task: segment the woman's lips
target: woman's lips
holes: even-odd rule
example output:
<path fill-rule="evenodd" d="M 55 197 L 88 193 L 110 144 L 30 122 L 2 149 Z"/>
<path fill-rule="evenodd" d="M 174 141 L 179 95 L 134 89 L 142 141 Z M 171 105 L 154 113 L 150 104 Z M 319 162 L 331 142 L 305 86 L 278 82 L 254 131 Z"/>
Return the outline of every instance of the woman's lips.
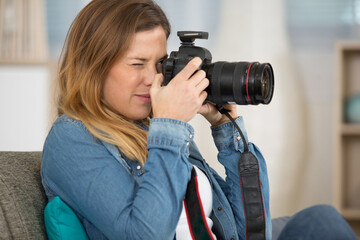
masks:
<path fill-rule="evenodd" d="M 150 94 L 137 94 L 139 95 L 134 95 L 136 96 L 141 100 L 145 102 L 151 102 L 151 99 Z"/>

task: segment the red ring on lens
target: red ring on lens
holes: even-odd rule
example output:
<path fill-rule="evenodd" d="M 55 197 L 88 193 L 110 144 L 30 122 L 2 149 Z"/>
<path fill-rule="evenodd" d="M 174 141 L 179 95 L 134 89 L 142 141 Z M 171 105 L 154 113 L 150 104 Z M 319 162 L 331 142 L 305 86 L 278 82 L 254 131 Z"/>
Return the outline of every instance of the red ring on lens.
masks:
<path fill-rule="evenodd" d="M 250 103 L 251 105 L 251 101 L 249 96 L 248 81 L 249 77 L 250 69 L 253 63 L 252 61 L 249 66 L 247 71 L 246 86 L 246 92 L 249 105 Z"/>

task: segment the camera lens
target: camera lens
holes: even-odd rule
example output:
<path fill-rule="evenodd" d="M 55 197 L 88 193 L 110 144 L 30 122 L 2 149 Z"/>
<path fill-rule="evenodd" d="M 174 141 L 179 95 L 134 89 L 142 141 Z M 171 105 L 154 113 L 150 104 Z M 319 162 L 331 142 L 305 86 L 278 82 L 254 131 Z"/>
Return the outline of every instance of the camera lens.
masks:
<path fill-rule="evenodd" d="M 273 95 L 274 85 L 274 76 L 272 67 L 269 63 L 249 62 L 215 62 L 204 69 L 210 82 L 210 86 L 207 88 L 208 96 L 207 100 L 220 105 L 225 104 L 232 104 L 247 105 L 249 104 L 256 105 L 260 103 L 267 104 L 271 101 Z"/>

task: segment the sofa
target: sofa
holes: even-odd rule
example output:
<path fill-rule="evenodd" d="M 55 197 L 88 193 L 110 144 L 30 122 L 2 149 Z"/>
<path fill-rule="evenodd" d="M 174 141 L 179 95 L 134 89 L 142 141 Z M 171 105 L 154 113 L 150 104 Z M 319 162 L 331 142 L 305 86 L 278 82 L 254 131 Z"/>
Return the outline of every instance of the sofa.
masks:
<path fill-rule="evenodd" d="M 41 152 L 0 152 L 0 239 L 8 240 L 15 239 L 23 240 L 30 239 L 38 240 L 47 239 L 43 217 L 43 213 L 47 200 L 45 193 L 42 188 L 39 168 L 41 159 Z"/>
<path fill-rule="evenodd" d="M 0 240 L 38 240 L 47 239 L 43 215 L 45 206 L 47 202 L 47 198 L 41 184 L 40 170 L 41 152 L 0 152 Z M 277 228 L 273 229 L 273 240 L 277 239 L 278 236 L 288 220 L 288 218 L 279 218 L 272 221 L 277 221 Z"/>

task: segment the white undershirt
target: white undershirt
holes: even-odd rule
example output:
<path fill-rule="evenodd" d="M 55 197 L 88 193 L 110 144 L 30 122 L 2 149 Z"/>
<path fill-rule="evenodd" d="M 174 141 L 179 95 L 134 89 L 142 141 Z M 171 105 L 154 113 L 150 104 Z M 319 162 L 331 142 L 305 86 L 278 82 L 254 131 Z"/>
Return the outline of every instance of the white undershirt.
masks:
<path fill-rule="evenodd" d="M 203 207 L 204 212 L 206 219 L 206 221 L 210 229 L 211 229 L 213 225 L 213 221 L 210 219 L 210 215 L 212 211 L 212 201 L 213 203 L 212 195 L 212 191 L 210 183 L 207 177 L 200 169 L 195 166 L 193 166 L 196 171 L 197 175 L 198 185 L 200 197 Z M 176 230 L 176 240 L 190 240 L 192 239 L 186 214 L 184 204 L 184 200 L 183 202 L 183 206 L 182 210 Z M 216 240 L 216 236 L 211 232 L 213 236 L 214 237 L 212 238 Z"/>

